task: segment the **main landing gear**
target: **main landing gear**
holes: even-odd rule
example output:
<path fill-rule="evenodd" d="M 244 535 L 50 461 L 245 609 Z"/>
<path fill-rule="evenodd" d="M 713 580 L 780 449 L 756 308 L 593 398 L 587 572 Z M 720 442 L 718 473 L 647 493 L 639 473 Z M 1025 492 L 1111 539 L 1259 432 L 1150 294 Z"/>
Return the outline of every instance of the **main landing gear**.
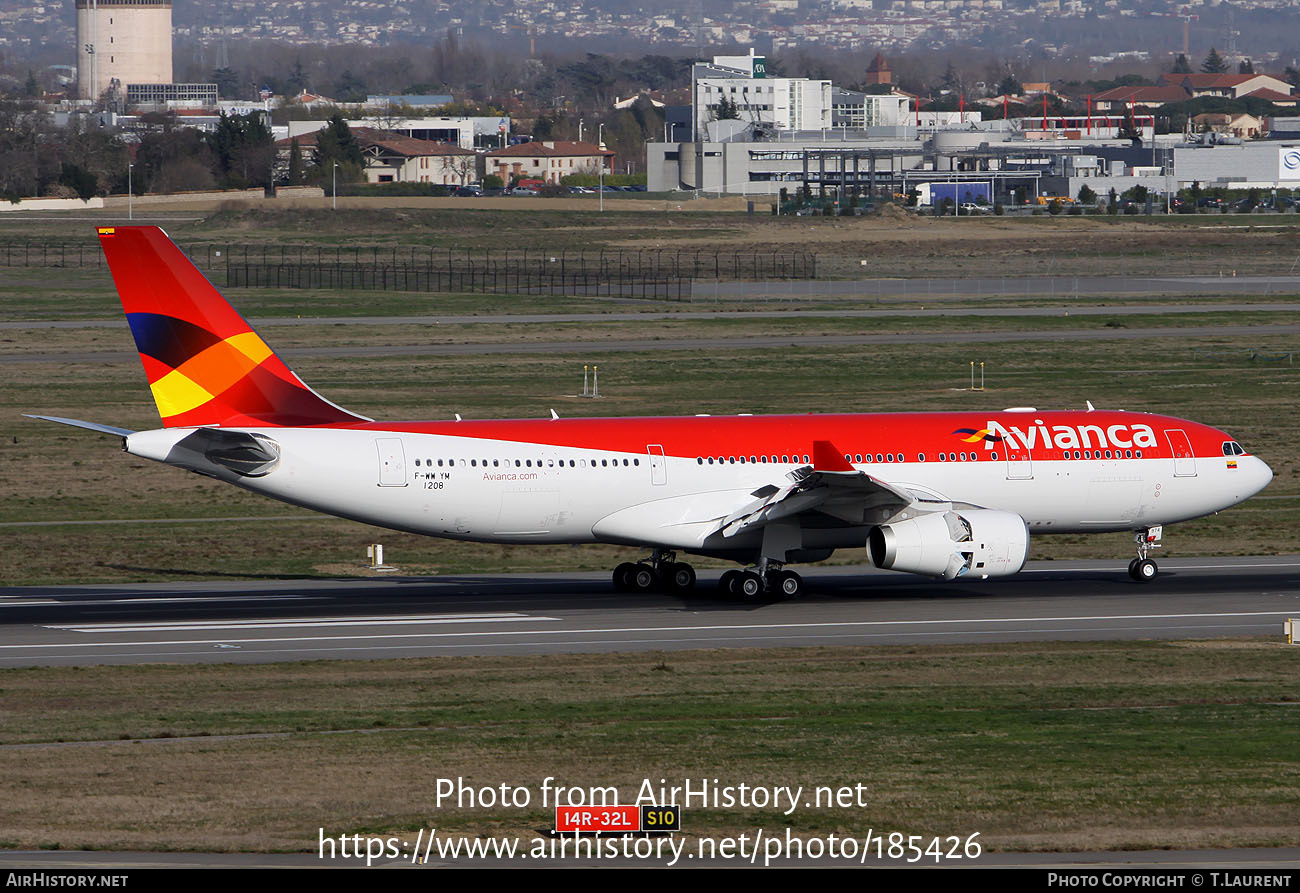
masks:
<path fill-rule="evenodd" d="M 1159 547 L 1159 541 L 1162 535 L 1162 527 L 1154 527 L 1135 533 L 1138 557 L 1131 561 L 1128 567 L 1129 576 L 1135 581 L 1144 583 L 1154 581 L 1160 572 L 1157 563 L 1149 557 L 1151 551 Z"/>
<path fill-rule="evenodd" d="M 733 595 L 744 601 L 759 601 L 765 599 L 785 599 L 796 598 L 802 594 L 803 584 L 801 577 L 796 573 L 782 569 L 781 564 L 764 561 L 757 569 L 737 570 L 728 570 L 721 576 L 719 586 L 724 595 Z"/>
<path fill-rule="evenodd" d="M 691 565 L 676 561 L 676 553 L 656 550 L 651 558 L 635 563 L 626 562 L 617 566 L 613 574 L 613 582 L 616 590 L 624 592 L 649 592 L 661 589 L 677 594 L 687 594 L 695 587 L 696 575 Z"/>
<path fill-rule="evenodd" d="M 691 565 L 676 560 L 676 553 L 668 551 L 656 551 L 650 558 L 635 563 L 627 562 L 618 565 L 613 573 L 613 583 L 617 591 L 645 593 L 660 591 L 681 595 L 689 594 L 695 588 L 696 574 Z M 781 564 L 773 561 L 762 561 L 758 567 L 745 570 L 727 570 L 720 579 L 720 590 L 724 596 L 732 596 L 748 602 L 796 598 L 803 593 L 803 580 L 797 573 L 783 569 Z"/>

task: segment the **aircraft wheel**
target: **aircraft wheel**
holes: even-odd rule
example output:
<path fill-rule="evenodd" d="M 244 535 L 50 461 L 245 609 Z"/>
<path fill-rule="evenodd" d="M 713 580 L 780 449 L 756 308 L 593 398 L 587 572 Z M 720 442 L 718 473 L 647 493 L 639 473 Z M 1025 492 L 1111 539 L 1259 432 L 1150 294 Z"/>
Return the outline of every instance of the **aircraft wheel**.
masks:
<path fill-rule="evenodd" d="M 629 562 L 625 562 L 618 565 L 613 572 L 613 583 L 616 591 L 623 592 L 632 591 L 632 585 L 631 574 L 636 570 L 637 566 Z"/>
<path fill-rule="evenodd" d="M 678 593 L 687 593 L 694 589 L 696 579 L 696 575 L 691 565 L 684 563 L 674 563 L 667 568 L 666 578 L 670 591 Z"/>
<path fill-rule="evenodd" d="M 635 564 L 628 577 L 632 590 L 641 593 L 648 592 L 656 588 L 659 582 L 658 576 L 650 565 L 644 564 Z"/>
<path fill-rule="evenodd" d="M 1157 563 L 1150 559 L 1144 559 L 1139 561 L 1135 567 L 1135 579 L 1140 582 L 1150 582 L 1156 579 L 1159 572 Z"/>
<path fill-rule="evenodd" d="M 1135 580 L 1138 580 L 1137 571 L 1137 566 L 1142 559 L 1135 558 L 1128 564 L 1128 573 L 1131 578 Z"/>
<path fill-rule="evenodd" d="M 734 590 L 743 600 L 751 602 L 759 600 L 764 594 L 763 578 L 750 570 L 740 574 L 739 578 L 734 585 Z"/>
<path fill-rule="evenodd" d="M 781 571 L 777 578 L 777 589 L 783 598 L 796 598 L 800 596 L 802 592 L 802 579 L 797 573 L 790 571 Z"/>
<path fill-rule="evenodd" d="M 721 576 L 719 580 L 719 589 L 724 596 L 736 595 L 735 584 L 742 573 L 734 569 L 725 571 Z"/>

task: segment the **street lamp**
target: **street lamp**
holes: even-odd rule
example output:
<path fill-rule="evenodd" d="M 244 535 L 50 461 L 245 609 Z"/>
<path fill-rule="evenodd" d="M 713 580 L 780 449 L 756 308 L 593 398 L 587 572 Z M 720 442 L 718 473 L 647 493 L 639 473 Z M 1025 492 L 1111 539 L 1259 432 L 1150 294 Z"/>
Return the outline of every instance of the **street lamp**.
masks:
<path fill-rule="evenodd" d="M 133 198 L 132 177 L 133 163 L 128 163 L 128 219 L 133 219 Z"/>
<path fill-rule="evenodd" d="M 337 210 L 337 172 L 339 164 L 334 161 L 332 169 L 332 210 Z"/>
<path fill-rule="evenodd" d="M 600 154 L 598 158 L 599 169 L 598 170 L 599 200 L 600 204 L 599 209 L 603 214 L 603 200 L 604 196 L 603 187 L 603 175 L 605 163 L 604 155 Z M 598 147 L 603 153 L 604 148 L 603 137 L 603 130 L 604 124 L 600 123 L 598 130 Z"/>

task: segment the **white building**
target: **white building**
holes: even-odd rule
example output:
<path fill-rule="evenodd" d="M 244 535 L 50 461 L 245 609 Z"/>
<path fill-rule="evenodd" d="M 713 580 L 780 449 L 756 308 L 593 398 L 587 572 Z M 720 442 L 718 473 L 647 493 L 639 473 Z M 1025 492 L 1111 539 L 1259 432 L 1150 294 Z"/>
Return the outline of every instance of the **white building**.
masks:
<path fill-rule="evenodd" d="M 451 143 L 467 150 L 473 150 L 476 145 L 491 145 L 499 141 L 503 145 L 509 138 L 511 120 L 507 117 L 433 117 L 405 118 L 380 114 L 347 121 L 350 127 L 365 127 L 403 135 L 416 139 Z M 304 135 L 324 128 L 329 122 L 317 119 L 289 121 L 287 131 L 280 135 L 291 138 Z"/>
<path fill-rule="evenodd" d="M 1225 141 L 1219 143 L 1179 146 L 1173 149 L 1174 173 L 1179 188 L 1189 187 L 1194 182 L 1203 187 L 1254 188 L 1286 187 L 1293 189 L 1300 188 L 1300 141 Z"/>
<path fill-rule="evenodd" d="M 832 124 L 836 128 L 862 129 L 885 126 L 894 127 L 908 123 L 910 97 L 904 94 L 868 94 L 835 87 L 832 91 Z"/>
<path fill-rule="evenodd" d="M 788 131 L 818 130 L 832 126 L 831 81 L 802 78 L 767 78 L 765 57 L 754 55 L 752 48 L 748 56 L 714 56 L 712 63 L 697 63 L 693 68 L 693 117 L 696 135 L 708 134 L 710 124 L 720 120 L 731 109 L 745 125 Z"/>

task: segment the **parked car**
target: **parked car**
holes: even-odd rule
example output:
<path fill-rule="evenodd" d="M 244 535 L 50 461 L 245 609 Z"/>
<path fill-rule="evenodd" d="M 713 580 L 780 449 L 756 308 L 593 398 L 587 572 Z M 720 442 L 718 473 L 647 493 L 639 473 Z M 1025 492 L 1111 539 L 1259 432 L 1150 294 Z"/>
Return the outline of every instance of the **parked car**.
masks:
<path fill-rule="evenodd" d="M 465 197 L 479 197 L 483 195 L 483 191 L 480 187 L 471 185 L 462 185 L 454 188 L 452 192 L 452 196 Z"/>

